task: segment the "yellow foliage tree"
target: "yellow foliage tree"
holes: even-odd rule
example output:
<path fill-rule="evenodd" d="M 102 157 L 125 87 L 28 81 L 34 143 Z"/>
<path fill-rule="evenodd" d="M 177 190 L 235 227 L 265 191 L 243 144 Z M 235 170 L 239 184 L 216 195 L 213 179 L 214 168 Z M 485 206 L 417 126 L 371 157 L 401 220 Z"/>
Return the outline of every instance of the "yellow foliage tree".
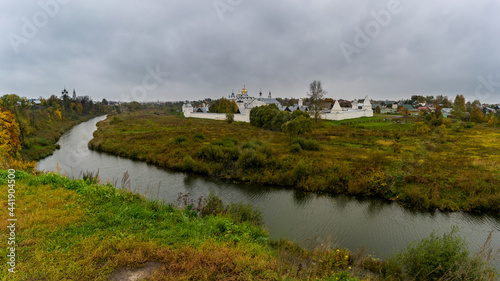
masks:
<path fill-rule="evenodd" d="M 62 114 L 60 109 L 56 109 L 54 112 L 54 115 L 57 119 L 62 120 Z"/>
<path fill-rule="evenodd" d="M 499 120 L 494 116 L 496 115 L 491 115 L 490 120 L 489 118 L 488 125 L 491 126 L 497 126 L 499 124 Z"/>
<path fill-rule="evenodd" d="M 5 153 L 9 155 L 13 156 L 17 154 L 21 148 L 21 143 L 20 145 L 19 137 L 20 131 L 19 126 L 15 120 L 14 115 L 10 111 L 5 108 L 1 107 L 1 102 L 0 104 L 0 150 Z"/>
<path fill-rule="evenodd" d="M 2 102 L 0 99 L 0 169 L 7 169 L 26 170 L 24 171 L 32 170 L 36 167 L 36 162 L 23 161 L 19 153 L 21 146 L 19 139 L 20 130 L 19 126 L 15 120 L 14 115 L 7 109 L 2 107 Z"/>

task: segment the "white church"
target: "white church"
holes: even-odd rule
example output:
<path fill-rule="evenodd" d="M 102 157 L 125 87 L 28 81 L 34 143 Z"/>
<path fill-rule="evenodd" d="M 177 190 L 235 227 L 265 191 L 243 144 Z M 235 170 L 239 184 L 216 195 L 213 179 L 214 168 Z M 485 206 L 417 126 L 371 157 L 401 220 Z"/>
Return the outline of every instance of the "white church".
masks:
<path fill-rule="evenodd" d="M 303 101 L 300 97 L 298 105 L 292 106 L 282 106 L 276 99 L 272 98 L 271 93 L 269 93 L 268 98 L 262 98 L 262 92 L 258 93 L 260 97 L 256 98 L 248 95 L 248 91 L 244 88 L 237 94 L 233 93 L 226 98 L 235 101 L 238 107 L 238 111 L 234 116 L 234 121 L 246 122 L 250 123 L 250 112 L 252 108 L 272 104 L 276 104 L 279 109 L 282 110 L 292 112 L 295 110 L 301 110 L 308 111 L 308 107 L 303 105 Z M 321 116 L 322 119 L 329 120 L 333 120 L 337 121 L 362 117 L 373 117 L 373 112 L 369 98 L 366 96 L 362 104 L 355 100 L 352 103 L 352 107 L 348 108 L 342 108 L 337 100 L 331 109 L 326 109 Z M 182 107 L 182 111 L 185 117 L 219 120 L 226 120 L 226 113 L 208 113 L 209 105 L 203 105 L 195 109 L 190 103 L 186 102 Z"/>

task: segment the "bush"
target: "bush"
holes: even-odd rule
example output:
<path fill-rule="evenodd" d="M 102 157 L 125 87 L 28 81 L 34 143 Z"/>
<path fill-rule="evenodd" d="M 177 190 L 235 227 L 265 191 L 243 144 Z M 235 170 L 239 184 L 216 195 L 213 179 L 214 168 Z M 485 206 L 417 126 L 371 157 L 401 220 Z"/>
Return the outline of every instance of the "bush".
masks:
<path fill-rule="evenodd" d="M 424 135 L 428 134 L 431 130 L 424 122 L 417 122 L 416 127 L 416 132 L 420 135 Z"/>
<path fill-rule="evenodd" d="M 230 124 L 234 122 L 234 113 L 226 113 L 226 121 Z"/>
<path fill-rule="evenodd" d="M 263 226 L 263 217 L 262 213 L 259 209 L 253 208 L 251 204 L 235 203 L 231 203 L 226 207 L 220 198 L 216 195 L 214 191 L 210 191 L 209 195 L 204 201 L 203 207 L 201 208 L 200 213 L 201 216 L 218 215 L 226 213 L 232 221 L 236 223 L 249 222 L 254 225 L 259 226 Z"/>
<path fill-rule="evenodd" d="M 294 174 L 297 181 L 299 181 L 302 179 L 307 177 L 308 175 L 307 165 L 305 164 L 303 160 L 300 160 L 296 166 L 294 168 Z"/>
<path fill-rule="evenodd" d="M 249 222 L 254 225 L 259 226 L 263 226 L 263 217 L 262 213 L 259 209 L 253 208 L 251 204 L 236 203 L 232 203 L 227 207 L 227 212 L 231 219 L 236 223 Z"/>
<path fill-rule="evenodd" d="M 245 149 L 241 154 L 238 160 L 238 165 L 243 168 L 258 168 L 263 167 L 266 163 L 266 155 L 258 151 L 257 151 L 250 149 Z"/>
<path fill-rule="evenodd" d="M 245 149 L 252 149 L 256 150 L 257 149 L 263 145 L 263 142 L 260 140 L 253 140 L 248 142 L 247 142 L 242 145 L 242 148 Z"/>
<path fill-rule="evenodd" d="M 301 146 L 297 143 L 290 145 L 289 150 L 292 153 L 300 153 L 302 150 Z"/>
<path fill-rule="evenodd" d="M 179 136 L 181 137 L 177 137 L 174 141 L 176 144 L 180 144 L 187 141 L 187 138 L 183 136 Z"/>
<path fill-rule="evenodd" d="M 214 191 L 210 191 L 209 195 L 208 196 L 205 200 L 203 207 L 201 209 L 201 213 L 200 211 L 201 216 L 216 215 L 223 213 L 225 209 L 224 205 L 221 199 L 216 195 Z"/>
<path fill-rule="evenodd" d="M 320 149 L 320 145 L 317 141 L 313 140 L 310 140 L 302 138 L 295 138 L 291 141 L 291 145 L 296 144 L 300 145 L 301 148 L 305 150 L 319 151 Z"/>
<path fill-rule="evenodd" d="M 292 137 L 300 135 L 306 132 L 310 132 L 312 129 L 312 123 L 310 118 L 307 118 L 303 116 L 299 116 L 299 117 L 289 121 L 282 125 L 282 131 L 286 134 Z"/>
<path fill-rule="evenodd" d="M 195 139 L 204 140 L 206 139 L 205 135 L 202 133 L 195 133 L 193 138 Z"/>
<path fill-rule="evenodd" d="M 115 124 L 119 124 L 124 122 L 124 120 L 116 116 L 115 116 L 111 119 L 110 124 L 114 125 Z"/>
<path fill-rule="evenodd" d="M 219 161 L 224 163 L 233 160 L 238 160 L 240 153 L 238 147 L 228 147 L 210 144 L 211 145 L 207 145 L 200 147 L 197 151 L 197 157 L 207 160 L 212 161 Z"/>
<path fill-rule="evenodd" d="M 441 280 L 443 277 L 455 275 L 461 269 L 463 269 L 462 265 L 471 264 L 471 259 L 463 238 L 457 235 L 458 228 L 454 227 L 450 233 L 445 234 L 441 237 L 433 233 L 428 237 L 417 243 L 411 243 L 394 257 L 389 260 L 382 273 L 387 277 L 390 276 L 395 277 L 399 275 L 404 278 L 412 280 Z M 481 280 L 479 275 L 473 277 L 469 274 L 476 272 L 479 274 L 481 268 L 469 268 L 468 276 L 468 280 Z"/>
<path fill-rule="evenodd" d="M 196 169 L 196 162 L 191 156 L 187 155 L 183 158 L 182 164 L 183 168 L 188 171 L 195 171 Z"/>
<path fill-rule="evenodd" d="M 238 145 L 239 142 L 238 139 L 230 137 L 226 137 L 221 140 L 217 140 L 210 143 L 213 145 L 215 145 L 227 147 L 233 147 L 237 145 Z"/>

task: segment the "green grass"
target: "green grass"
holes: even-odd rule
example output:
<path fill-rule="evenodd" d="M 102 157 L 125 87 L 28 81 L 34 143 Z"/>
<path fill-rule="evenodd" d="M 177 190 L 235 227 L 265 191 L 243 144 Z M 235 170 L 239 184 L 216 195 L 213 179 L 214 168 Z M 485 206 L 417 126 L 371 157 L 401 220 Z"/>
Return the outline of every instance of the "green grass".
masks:
<path fill-rule="evenodd" d="M 98 124 L 98 129 L 89 145 L 93 149 L 133 159 L 141 160 L 169 169 L 192 172 L 213 177 L 260 184 L 290 186 L 304 191 L 344 194 L 362 197 L 375 197 L 393 200 L 406 207 L 418 210 L 431 210 L 485 212 L 500 214 L 500 130 L 495 127 L 489 127 L 477 124 L 473 127 L 454 130 L 454 122 L 445 130 L 431 130 L 427 134 L 418 133 L 415 123 L 421 121 L 421 117 L 402 117 L 403 123 L 375 122 L 382 117 L 364 118 L 349 120 L 353 125 L 343 125 L 338 122 L 322 121 L 309 133 L 303 134 L 300 144 L 282 133 L 263 130 L 248 124 L 199 119 L 188 119 L 177 116 L 153 116 L 143 111 L 119 115 L 125 122 L 111 125 L 109 119 Z M 228 138 L 235 140 L 234 145 L 224 145 Z M 309 149 L 306 143 L 315 144 Z M 300 172 L 295 169 L 300 162 Z M 138 132 L 147 128 L 148 132 Z"/>
<path fill-rule="evenodd" d="M 185 276 L 208 276 L 218 279 L 226 274 L 236 277 L 252 276 L 258 279 L 276 279 L 277 273 L 270 250 L 267 246 L 267 233 L 260 228 L 249 223 L 236 223 L 224 215 L 206 217 L 202 219 L 184 210 L 146 200 L 138 195 L 116 189 L 110 185 L 97 185 L 81 180 L 71 180 L 55 174 L 40 175 L 36 177 L 22 172 L 16 172 L 17 182 L 16 186 L 17 204 L 16 215 L 19 220 L 17 229 L 18 261 L 16 265 L 17 274 L 7 276 L 7 263 L 2 263 L 1 269 L 2 275 L 10 280 L 62 280 L 68 278 L 79 280 L 106 280 L 113 271 L 123 266 L 138 267 L 148 261 L 156 261 L 172 267 L 178 266 L 178 271 L 171 273 L 173 278 Z M 200 259 L 212 264 L 214 268 L 202 268 L 204 264 L 196 264 Z M 233 260 L 233 268 L 225 272 L 220 267 L 229 265 L 229 259 Z M 6 212 L 2 212 L 1 227 L 6 230 Z M 7 171 L 0 171 L 0 180 L 5 183 L 7 176 Z M 1 255 L 6 256 L 8 248 L 2 246 Z M 2 240 L 6 241 L 6 232 L 2 230 Z"/>

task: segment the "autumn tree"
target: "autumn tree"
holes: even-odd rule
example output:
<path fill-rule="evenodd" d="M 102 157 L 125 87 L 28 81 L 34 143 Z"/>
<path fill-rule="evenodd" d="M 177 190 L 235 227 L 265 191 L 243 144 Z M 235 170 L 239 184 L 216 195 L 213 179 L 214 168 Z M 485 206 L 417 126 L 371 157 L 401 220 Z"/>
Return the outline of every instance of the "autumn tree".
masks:
<path fill-rule="evenodd" d="M 479 107 L 475 106 L 474 105 L 470 115 L 470 118 L 472 122 L 480 123 L 483 122 L 483 116 L 482 112 Z"/>
<path fill-rule="evenodd" d="M 488 122 L 488 125 L 491 126 L 497 126 L 500 122 L 496 117 L 496 116 L 492 114 Z"/>
<path fill-rule="evenodd" d="M 218 113 L 236 113 L 238 109 L 238 107 L 235 101 L 233 100 L 229 100 L 225 98 L 222 98 L 219 102 L 218 107 L 217 109 Z"/>
<path fill-rule="evenodd" d="M 19 139 L 20 130 L 18 125 L 13 114 L 6 108 L 2 106 L 2 101 L 0 101 L 0 154 L 5 154 L 13 156 L 16 155 L 21 148 L 21 145 Z"/>
<path fill-rule="evenodd" d="M 451 113 L 456 117 L 460 119 L 463 119 L 465 116 L 466 110 L 465 99 L 463 95 L 457 95 L 455 99 L 453 104 L 453 108 Z"/>
<path fill-rule="evenodd" d="M 309 111 L 312 115 L 314 118 L 316 123 L 321 117 L 322 109 L 321 104 L 322 106 L 324 96 L 327 92 L 322 89 L 322 86 L 321 81 L 315 80 L 314 81 L 310 83 L 309 87 L 310 91 L 308 92 L 308 96 L 310 99 L 309 107 Z"/>

